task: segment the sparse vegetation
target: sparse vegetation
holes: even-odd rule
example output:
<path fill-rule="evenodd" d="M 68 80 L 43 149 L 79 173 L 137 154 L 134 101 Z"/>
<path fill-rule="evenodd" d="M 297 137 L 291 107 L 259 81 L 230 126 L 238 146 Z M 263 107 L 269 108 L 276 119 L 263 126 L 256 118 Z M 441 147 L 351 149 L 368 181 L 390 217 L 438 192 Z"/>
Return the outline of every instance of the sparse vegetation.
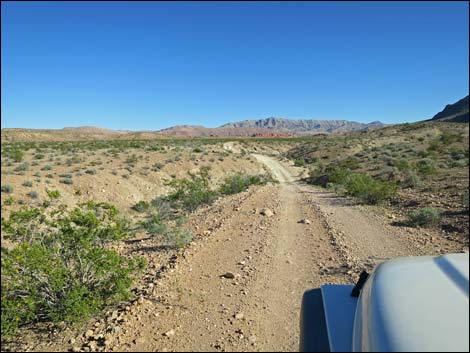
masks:
<path fill-rule="evenodd" d="M 182 208 L 188 211 L 194 211 L 199 206 L 205 204 L 209 204 L 217 198 L 217 192 L 211 190 L 210 185 L 209 167 L 202 167 L 198 173 L 192 173 L 188 171 L 189 178 L 185 179 L 176 179 L 168 182 L 167 185 L 173 188 L 175 190 L 167 196 L 167 199 L 172 202 L 178 207 Z"/>
<path fill-rule="evenodd" d="M 23 172 L 28 170 L 29 168 L 29 163 L 25 162 L 23 163 L 22 163 L 15 168 L 14 171 L 19 172 Z"/>
<path fill-rule="evenodd" d="M 28 196 L 32 199 L 37 199 L 39 195 L 36 191 L 31 191 L 27 193 L 27 197 Z"/>
<path fill-rule="evenodd" d="M 250 185 L 264 185 L 268 182 L 273 182 L 274 180 L 271 176 L 259 175 L 247 175 L 241 172 L 239 172 L 225 178 L 223 184 L 219 187 L 219 191 L 221 194 L 228 195 L 238 193 L 247 190 Z"/>
<path fill-rule="evenodd" d="M 434 226 L 438 224 L 441 218 L 441 213 L 438 209 L 427 207 L 426 208 L 422 208 L 414 211 L 410 213 L 409 218 L 409 225 L 413 226 L 430 227 Z"/>
<path fill-rule="evenodd" d="M 1 185 L 1 192 L 4 193 L 11 194 L 13 191 L 14 190 L 12 185 L 8 184 L 4 184 L 6 185 Z"/>
<path fill-rule="evenodd" d="M 46 192 L 49 198 L 53 199 L 57 199 L 61 196 L 59 191 L 57 190 L 46 190 Z"/>

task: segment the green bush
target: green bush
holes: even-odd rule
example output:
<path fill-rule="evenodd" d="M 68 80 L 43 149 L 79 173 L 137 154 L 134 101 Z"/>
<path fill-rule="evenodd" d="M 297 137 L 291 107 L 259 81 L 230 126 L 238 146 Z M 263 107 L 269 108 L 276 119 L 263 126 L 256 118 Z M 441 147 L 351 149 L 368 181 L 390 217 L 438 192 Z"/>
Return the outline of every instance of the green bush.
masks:
<path fill-rule="evenodd" d="M 14 190 L 12 185 L 8 184 L 4 184 L 6 185 L 1 185 L 1 192 L 4 193 L 11 194 L 13 191 Z"/>
<path fill-rule="evenodd" d="M 52 199 L 57 199 L 61 197 L 59 196 L 61 196 L 59 191 L 57 190 L 46 190 L 47 195 Z"/>
<path fill-rule="evenodd" d="M 427 208 L 422 208 L 414 211 L 410 213 L 409 218 L 409 225 L 414 226 L 430 227 L 438 224 L 441 218 L 441 213 L 438 209 L 426 207 Z"/>
<path fill-rule="evenodd" d="M 2 248 L 1 267 L 1 320 L 2 338 L 14 334 L 18 326 L 38 321 L 64 321 L 70 323 L 85 320 L 107 305 L 129 298 L 133 275 L 144 266 L 144 262 L 125 258 L 103 246 L 107 243 L 127 237 L 126 223 L 121 219 L 113 206 L 103 203 L 99 204 L 90 202 L 71 211 L 68 215 L 62 211 L 52 212 L 48 218 L 37 208 L 24 208 L 11 214 L 9 218 L 2 223 L 2 230 L 7 238 L 13 239 L 18 245 L 11 249 Z"/>
<path fill-rule="evenodd" d="M 428 158 L 424 158 L 416 162 L 416 167 L 419 173 L 423 174 L 424 175 L 431 175 L 436 173 L 436 162 L 433 160 Z"/>
<path fill-rule="evenodd" d="M 376 180 L 372 177 L 366 174 L 352 173 L 348 169 L 344 169 L 335 165 L 329 165 L 324 171 L 320 170 L 311 170 L 309 178 L 310 182 L 317 185 L 325 186 L 333 186 L 337 189 L 345 190 L 346 193 L 357 198 L 363 202 L 369 204 L 375 204 L 394 196 L 397 188 L 394 182 Z"/>
<path fill-rule="evenodd" d="M 225 177 L 223 184 L 219 187 L 219 191 L 221 194 L 228 195 L 235 194 L 244 191 L 248 189 L 250 185 L 265 185 L 267 182 L 272 181 L 272 177 L 267 177 L 263 175 L 247 175 L 241 172 Z"/>
<path fill-rule="evenodd" d="M 294 162 L 294 166 L 301 167 L 305 165 L 305 160 L 303 159 L 295 159 Z"/>
<path fill-rule="evenodd" d="M 349 170 L 338 167 L 329 167 L 325 169 L 328 174 L 328 178 L 330 183 L 339 184 L 344 184 L 347 180 L 351 173 Z"/>
<path fill-rule="evenodd" d="M 389 182 L 375 180 L 371 176 L 364 174 L 351 174 L 349 176 L 344 184 L 348 194 L 358 198 L 362 201 L 368 204 L 375 204 L 392 197 L 396 192 L 396 184 Z"/>
<path fill-rule="evenodd" d="M 24 152 L 18 149 L 15 149 L 10 152 L 10 157 L 16 162 L 21 162 L 23 160 L 24 156 Z"/>
<path fill-rule="evenodd" d="M 70 178 L 62 178 L 64 179 L 60 179 L 59 182 L 64 184 L 71 185 L 73 184 L 73 180 Z"/>
<path fill-rule="evenodd" d="M 15 200 L 13 197 L 9 196 L 10 197 L 5 198 L 4 203 L 4 205 L 10 205 L 14 204 Z"/>
<path fill-rule="evenodd" d="M 210 167 L 202 167 L 199 171 L 199 173 L 194 174 L 188 171 L 189 178 L 172 180 L 166 183 L 166 184 L 175 190 L 167 196 L 167 199 L 175 204 L 175 206 L 183 208 L 189 211 L 194 211 L 199 206 L 203 204 L 209 204 L 217 198 L 217 192 L 211 190 L 209 184 L 210 180 L 209 173 Z"/>

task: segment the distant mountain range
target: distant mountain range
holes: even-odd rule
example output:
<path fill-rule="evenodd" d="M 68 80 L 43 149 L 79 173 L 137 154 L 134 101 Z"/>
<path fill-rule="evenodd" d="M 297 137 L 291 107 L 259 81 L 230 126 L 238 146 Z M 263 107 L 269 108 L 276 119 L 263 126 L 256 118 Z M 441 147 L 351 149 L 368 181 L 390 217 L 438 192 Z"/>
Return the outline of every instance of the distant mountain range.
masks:
<path fill-rule="evenodd" d="M 344 120 L 295 120 L 283 118 L 271 117 L 270 118 L 255 120 L 247 120 L 236 122 L 228 123 L 216 128 L 207 128 L 203 126 L 182 125 L 172 127 L 158 131 L 161 134 L 173 136 L 192 136 L 196 137 L 213 136 L 269 136 L 285 136 L 306 135 L 338 133 L 379 128 L 385 125 L 377 121 L 370 123 L 362 123 Z"/>
<path fill-rule="evenodd" d="M 454 122 L 469 122 L 469 96 L 467 96 L 453 104 L 449 104 L 440 112 L 434 116 L 431 120 L 436 120 Z"/>

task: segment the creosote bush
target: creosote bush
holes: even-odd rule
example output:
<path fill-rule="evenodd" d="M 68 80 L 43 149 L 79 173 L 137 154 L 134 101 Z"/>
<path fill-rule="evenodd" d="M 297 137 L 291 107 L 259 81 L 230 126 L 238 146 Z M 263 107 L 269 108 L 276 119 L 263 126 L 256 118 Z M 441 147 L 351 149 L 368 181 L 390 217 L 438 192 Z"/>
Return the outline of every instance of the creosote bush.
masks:
<path fill-rule="evenodd" d="M 123 257 L 106 247 L 107 243 L 125 238 L 127 234 L 127 224 L 111 204 L 89 202 L 68 212 L 65 207 L 60 207 L 46 216 L 40 208 L 23 208 L 10 214 L 9 218 L 2 221 L 2 232 L 6 238 L 13 240 L 16 245 L 11 249 L 2 248 L 1 265 L 1 320 L 2 338 L 14 334 L 18 326 L 39 321 L 66 322 L 71 323 L 87 319 L 106 306 L 128 298 L 132 295 L 129 290 L 134 276 L 145 264 L 141 261 Z"/>
<path fill-rule="evenodd" d="M 311 170 L 309 178 L 310 183 L 324 186 L 337 184 L 342 186 L 347 194 L 357 198 L 367 204 L 377 204 L 384 200 L 392 198 L 396 194 L 397 187 L 394 182 L 376 180 L 367 174 L 353 173 L 349 170 L 334 166 L 330 166 L 323 170 Z"/>
<path fill-rule="evenodd" d="M 250 185 L 264 185 L 268 182 L 274 182 L 274 180 L 269 174 L 268 176 L 262 175 L 247 175 L 241 172 L 225 177 L 223 184 L 219 187 L 219 192 L 222 194 L 227 195 L 239 193 L 248 189 Z"/>
<path fill-rule="evenodd" d="M 188 211 L 194 211 L 199 206 L 203 204 L 209 204 L 217 198 L 217 192 L 210 189 L 210 184 L 209 167 L 202 167 L 197 174 L 188 171 L 189 178 L 172 180 L 166 183 L 166 185 L 170 186 L 175 190 L 167 196 L 167 199 L 172 202 L 178 207 L 182 208 Z"/>

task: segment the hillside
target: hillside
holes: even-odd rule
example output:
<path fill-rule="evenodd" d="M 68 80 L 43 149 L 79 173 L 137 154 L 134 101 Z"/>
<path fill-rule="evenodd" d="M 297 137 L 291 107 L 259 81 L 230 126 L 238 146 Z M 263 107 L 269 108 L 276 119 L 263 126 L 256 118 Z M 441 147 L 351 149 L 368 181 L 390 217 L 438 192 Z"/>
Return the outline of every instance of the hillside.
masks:
<path fill-rule="evenodd" d="M 440 112 L 434 116 L 431 120 L 436 120 L 452 122 L 469 122 L 469 95 L 463 98 L 457 102 L 453 104 L 449 104 Z"/>

